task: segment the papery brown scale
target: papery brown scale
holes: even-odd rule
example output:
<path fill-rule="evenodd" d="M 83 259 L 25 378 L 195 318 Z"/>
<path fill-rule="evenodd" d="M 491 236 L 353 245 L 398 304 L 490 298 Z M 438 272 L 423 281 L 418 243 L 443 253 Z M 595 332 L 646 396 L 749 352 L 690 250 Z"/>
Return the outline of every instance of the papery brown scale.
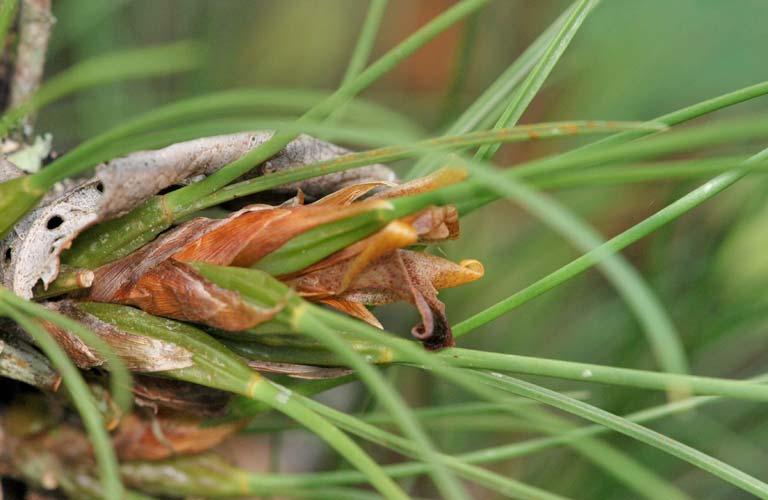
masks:
<path fill-rule="evenodd" d="M 339 367 L 323 367 L 307 365 L 256 360 L 249 360 L 247 365 L 251 368 L 261 373 L 271 373 L 288 376 L 292 378 L 307 380 L 324 380 L 342 377 L 350 374 L 354 371 L 350 369 Z"/>
<path fill-rule="evenodd" d="M 221 265 L 231 265 L 245 267 L 251 266 L 265 256 L 279 248 L 289 240 L 300 234 L 318 226 L 353 216 L 367 211 L 390 206 L 385 202 L 361 202 L 348 206 L 312 205 L 254 211 L 232 216 L 224 223 L 213 228 L 178 250 L 172 257 L 180 261 L 198 261 Z"/>
<path fill-rule="evenodd" d="M 336 310 L 361 320 L 379 329 L 383 329 L 383 325 L 379 321 L 365 305 L 360 303 L 340 299 L 333 297 L 328 298 L 318 299 L 318 301 Z"/>
<path fill-rule="evenodd" d="M 169 259 L 157 265 L 146 273 L 125 293 L 113 298 L 113 301 L 136 306 L 151 314 L 186 321 L 200 323 L 230 331 L 239 331 L 247 329 L 273 318 L 283 308 L 282 304 L 272 308 L 261 308 L 243 300 L 239 293 L 219 287 L 199 275 L 186 264 Z"/>
<path fill-rule="evenodd" d="M 372 201 L 365 201 L 346 206 L 315 206 L 311 205 L 294 208 L 290 217 L 282 219 L 279 227 L 271 231 L 265 231 L 261 234 L 252 236 L 248 243 L 229 264 L 236 266 L 249 267 L 270 253 L 276 250 L 291 239 L 315 227 L 344 219 L 370 211 L 382 208 L 391 208 L 390 204 L 386 202 Z"/>
<path fill-rule="evenodd" d="M 168 259 L 182 247 L 212 228 L 226 222 L 202 218 L 196 218 L 165 233 L 146 245 L 127 256 L 118 260 L 100 267 L 95 272 L 94 281 L 89 291 L 89 299 L 100 302 L 112 302 L 115 297 L 128 293 L 129 289 L 147 272 L 157 264 Z"/>
<path fill-rule="evenodd" d="M 451 185 L 458 183 L 466 179 L 468 175 L 467 169 L 460 167 L 444 167 L 427 176 L 415 179 L 408 182 L 380 192 L 373 195 L 370 199 L 389 199 L 413 195 L 436 190 Z"/>
<path fill-rule="evenodd" d="M 267 247 L 271 247 L 270 235 L 274 233 L 277 239 L 281 236 L 277 224 L 294 213 L 295 208 L 271 208 L 261 210 L 249 211 L 228 217 L 224 223 L 210 229 L 182 247 L 173 254 L 173 259 L 184 262 L 199 261 L 219 265 L 229 265 L 250 245 L 252 241 L 257 240 Z"/>
<path fill-rule="evenodd" d="M 226 412 L 228 404 L 232 397 L 230 393 L 184 381 L 134 374 L 132 389 L 137 406 L 151 409 L 156 414 L 163 409 L 176 411 L 199 416 L 214 417 L 223 416 Z"/>
<path fill-rule="evenodd" d="M 360 258 L 370 262 L 394 250 L 427 240 L 434 242 L 430 237 L 439 233 L 446 234 L 449 239 L 458 238 L 458 217 L 454 207 L 430 207 L 410 216 L 394 221 L 375 233 L 339 251 L 301 271 L 281 278 L 287 280 L 323 269 L 338 265 L 342 262 Z M 361 271 L 365 267 L 357 264 L 349 267 Z"/>
<path fill-rule="evenodd" d="M 199 453 L 210 449 L 241 429 L 247 422 L 241 421 L 222 423 L 214 426 L 206 425 L 206 419 L 176 413 L 167 415 L 140 416 L 135 412 L 123 418 L 112 438 L 119 460 L 159 460 L 173 456 Z"/>
<path fill-rule="evenodd" d="M 375 189 L 386 186 L 394 188 L 396 184 L 384 181 L 376 181 L 374 182 L 359 183 L 344 187 L 312 203 L 313 206 L 328 205 L 348 205 L 356 201 L 362 197 L 368 194 Z"/>
<path fill-rule="evenodd" d="M 434 243 L 447 240 L 457 240 L 460 234 L 459 219 L 458 213 L 455 207 L 451 205 L 430 207 L 412 216 L 401 219 L 412 225 L 419 236 L 419 242 L 426 243 Z"/>

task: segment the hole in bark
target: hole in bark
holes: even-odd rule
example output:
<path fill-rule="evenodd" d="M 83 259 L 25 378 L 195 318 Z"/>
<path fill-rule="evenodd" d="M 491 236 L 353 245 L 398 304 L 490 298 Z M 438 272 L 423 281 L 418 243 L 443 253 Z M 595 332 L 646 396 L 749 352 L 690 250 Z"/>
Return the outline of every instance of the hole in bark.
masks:
<path fill-rule="evenodd" d="M 58 227 L 64 222 L 62 218 L 60 216 L 56 215 L 54 216 L 53 216 L 47 221 L 46 226 L 49 230 L 52 230 Z"/>
<path fill-rule="evenodd" d="M 7 248 L 4 254 L 4 259 L 6 263 L 9 263 L 11 261 L 12 257 L 12 248 L 10 247 L 8 248 Z"/>
<path fill-rule="evenodd" d="M 98 182 L 95 187 L 98 192 L 103 193 L 104 191 L 104 186 L 102 182 Z"/>

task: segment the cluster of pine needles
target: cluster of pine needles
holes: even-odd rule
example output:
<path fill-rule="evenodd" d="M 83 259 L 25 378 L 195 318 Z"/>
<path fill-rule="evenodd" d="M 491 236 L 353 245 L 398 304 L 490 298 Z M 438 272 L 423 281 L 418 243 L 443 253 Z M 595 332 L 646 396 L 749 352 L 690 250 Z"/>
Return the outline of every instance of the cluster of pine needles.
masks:
<path fill-rule="evenodd" d="M 768 388 L 757 380 L 741 381 L 689 375 L 679 338 L 646 284 L 617 252 L 710 199 L 744 177 L 767 166 L 768 153 L 665 161 L 669 155 L 766 139 L 768 121 L 760 119 L 677 128 L 690 120 L 768 93 L 768 83 L 757 84 L 644 122 L 580 121 L 516 125 L 598 1 L 576 0 L 446 131 L 428 138 L 400 114 L 355 97 L 438 34 L 479 11 L 487 0 L 461 0 L 372 63 L 366 64 L 387 0 L 373 0 L 342 85 L 333 93 L 245 89 L 201 96 L 163 106 L 87 140 L 34 173 L 11 172 L 0 185 L 0 228 L 6 260 L 0 297 L 2 336 L 0 374 L 34 387 L 4 404 L 0 421 L 2 474 L 20 479 L 33 489 L 58 490 L 71 498 L 120 498 L 269 495 L 322 498 L 409 498 L 400 479 L 427 475 L 442 498 L 468 498 L 471 483 L 513 498 L 547 499 L 563 497 L 481 466 L 564 445 L 572 446 L 638 494 L 652 498 L 686 498 L 685 492 L 617 449 L 610 464 L 592 452 L 610 448 L 596 436 L 615 431 L 657 448 L 757 496 L 768 497 L 768 483 L 641 424 L 724 398 L 768 401 Z M 662 371 L 646 371 L 456 348 L 465 335 L 593 267 L 598 267 L 637 314 Z M 443 241 L 460 238 L 460 217 L 503 199 L 511 199 L 569 240 L 583 255 L 513 295 L 452 326 L 437 291 L 482 279 L 482 255 L 453 263 L 432 250 Z M 92 86 L 189 70 L 198 64 L 196 44 L 182 43 L 117 53 L 83 62 L 47 80 L 33 93 L 5 110 L 0 127 L 6 137 L 29 134 L 30 117 L 51 102 Z M 324 441 L 344 459 L 349 469 L 301 474 L 253 474 L 209 451 L 231 435 L 249 430 L 255 415 L 277 410 Z M 712 176 L 699 187 L 608 241 L 540 190 Z M 439 452 L 426 428 L 432 418 L 492 411 L 552 435 L 454 455 Z M 131 186 L 106 187 L 98 177 L 82 177 L 98 166 L 130 165 L 137 155 L 182 176 L 118 210 L 97 210 L 74 222 L 55 210 L 79 203 L 77 196 L 130 198 Z M 537 375 L 669 392 L 670 403 L 620 417 L 583 401 L 578 394 L 560 393 L 510 375 Z M 381 373 L 391 365 L 408 365 L 443 379 L 479 400 L 462 406 L 413 410 Z M 608 136 L 564 153 L 503 168 L 492 163 L 500 144 L 575 136 Z M 379 421 L 335 410 L 311 397 L 354 380 L 360 380 L 386 413 Z M 419 313 L 420 321 L 405 335 L 384 331 L 374 307 L 391 302 L 410 303 Z M 308 143 L 335 149 L 329 142 L 368 144 L 377 148 L 316 158 L 281 169 L 275 158 L 297 156 Z M 212 146 L 217 167 L 203 176 L 183 170 L 190 161 L 184 152 Z M 389 449 L 414 461 L 381 466 L 352 436 Z M 273 131 L 234 157 L 223 160 L 224 141 L 256 141 L 250 130 Z M 0 15 L 1 39 L 15 22 L 17 2 L 5 1 Z M 381 163 L 412 161 L 408 180 L 396 181 Z M 51 243 L 36 239 L 39 232 L 63 230 L 76 223 L 81 225 Z M 592 423 L 581 427 L 546 410 L 550 406 Z M 254 201 L 255 195 L 291 193 L 275 204 Z M 151 186 L 159 171 L 148 169 L 133 181 Z M 37 250 L 47 254 L 45 264 L 24 261 Z"/>

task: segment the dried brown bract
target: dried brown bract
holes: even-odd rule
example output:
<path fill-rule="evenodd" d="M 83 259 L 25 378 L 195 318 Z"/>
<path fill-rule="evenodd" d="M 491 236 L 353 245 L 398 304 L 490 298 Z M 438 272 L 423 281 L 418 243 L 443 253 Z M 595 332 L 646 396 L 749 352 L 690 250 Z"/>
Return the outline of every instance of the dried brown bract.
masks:
<path fill-rule="evenodd" d="M 113 440 L 118 457 L 122 460 L 158 460 L 172 456 L 199 453 L 210 449 L 238 431 L 245 425 L 244 421 L 223 422 L 216 425 L 206 425 L 206 419 L 181 413 L 163 413 L 156 415 L 140 415 L 135 412 L 123 418 L 113 436 Z"/>
<path fill-rule="evenodd" d="M 436 349 L 453 345 L 450 327 L 446 317 L 444 304 L 436 298 L 439 289 L 459 286 L 479 279 L 483 274 L 483 266 L 476 260 L 467 260 L 457 264 L 445 259 L 424 253 L 405 250 L 395 250 L 371 262 L 360 272 L 351 273 L 357 262 L 352 258 L 308 272 L 291 280 L 287 283 L 308 299 L 322 301 L 337 309 L 355 315 L 348 304 L 381 305 L 404 300 L 417 306 L 423 322 L 412 329 L 412 334 L 423 341 L 427 348 Z M 371 322 L 363 313 L 359 318 Z"/>
<path fill-rule="evenodd" d="M 134 305 L 152 314 L 203 324 L 230 331 L 242 331 L 273 319 L 284 304 L 266 308 L 243 299 L 238 293 L 219 287 L 200 276 L 186 263 L 201 262 L 219 265 L 250 267 L 297 236 L 319 226 L 390 206 L 389 198 L 436 188 L 463 178 L 463 171 L 445 170 L 427 178 L 379 192 L 369 199 L 357 201 L 385 183 L 369 182 L 343 188 L 307 206 L 297 201 L 277 207 L 258 205 L 247 207 L 221 220 L 198 218 L 183 224 L 132 254 L 97 270 L 89 298 L 96 301 Z M 459 234 L 458 216 L 454 207 L 430 207 L 387 224 L 381 230 L 303 270 L 280 278 L 308 299 L 323 303 L 377 326 L 381 325 L 365 306 L 405 301 L 415 305 L 423 320 L 412 331 L 430 350 L 454 345 L 443 305 L 437 298 L 438 290 L 471 282 L 483 276 L 482 265 L 476 261 L 465 261 L 459 264 L 429 254 L 401 249 L 419 243 L 433 243 L 457 238 Z"/>

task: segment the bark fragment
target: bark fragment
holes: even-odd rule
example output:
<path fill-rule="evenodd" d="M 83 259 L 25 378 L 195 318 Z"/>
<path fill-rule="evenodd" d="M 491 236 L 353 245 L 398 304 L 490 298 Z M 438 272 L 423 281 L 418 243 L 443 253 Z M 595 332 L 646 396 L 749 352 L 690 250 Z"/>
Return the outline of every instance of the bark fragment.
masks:
<path fill-rule="evenodd" d="M 192 353 L 182 347 L 155 339 L 126 332 L 81 310 L 74 301 L 67 300 L 46 304 L 49 308 L 78 321 L 101 337 L 126 364 L 131 371 L 144 372 L 160 372 L 186 368 L 193 365 Z M 78 337 L 54 325 L 47 323 L 47 328 L 79 368 L 86 369 L 102 366 L 105 361 L 98 353 L 90 348 Z"/>
<path fill-rule="evenodd" d="M 23 0 L 21 4 L 19 27 L 19 41 L 11 86 L 10 107 L 19 106 L 30 98 L 39 87 L 42 79 L 48 42 L 55 19 L 51 13 L 51 0 Z M 32 118 L 27 116 L 23 125 L 25 136 L 30 137 L 32 133 Z"/>
<path fill-rule="evenodd" d="M 47 358 L 31 346 L 14 335 L 0 331 L 0 375 L 6 377 L 23 382 L 45 391 L 56 391 L 60 384 L 61 378 L 51 365 Z"/>

